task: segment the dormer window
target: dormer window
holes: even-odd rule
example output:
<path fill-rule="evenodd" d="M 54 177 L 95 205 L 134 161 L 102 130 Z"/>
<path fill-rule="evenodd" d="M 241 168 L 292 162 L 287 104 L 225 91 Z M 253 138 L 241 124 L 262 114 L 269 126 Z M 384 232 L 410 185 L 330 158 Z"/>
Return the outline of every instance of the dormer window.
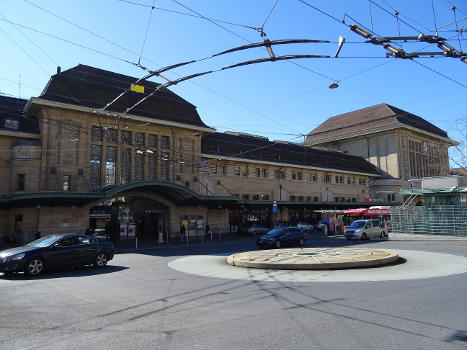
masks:
<path fill-rule="evenodd" d="M 19 129 L 19 122 L 18 120 L 10 119 L 5 119 L 4 122 L 4 128 L 9 129 L 15 129 L 15 130 Z"/>

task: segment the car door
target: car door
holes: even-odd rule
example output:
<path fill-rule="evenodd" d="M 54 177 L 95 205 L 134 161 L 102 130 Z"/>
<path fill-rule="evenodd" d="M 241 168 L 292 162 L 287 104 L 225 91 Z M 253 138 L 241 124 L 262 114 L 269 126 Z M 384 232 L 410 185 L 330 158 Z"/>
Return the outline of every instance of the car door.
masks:
<path fill-rule="evenodd" d="M 77 236 L 76 256 L 77 263 L 82 264 L 89 264 L 93 263 L 97 255 L 100 250 L 97 239 L 93 237 L 85 236 Z"/>
<path fill-rule="evenodd" d="M 283 236 L 284 236 L 283 240 L 286 244 L 290 244 L 293 240 L 294 235 L 293 230 L 292 228 L 287 228 L 283 230 L 285 231 L 284 232 Z"/>
<path fill-rule="evenodd" d="M 56 267 L 61 266 L 69 266 L 75 264 L 77 259 L 75 250 L 76 246 L 76 240 L 71 236 L 65 236 L 56 242 L 51 246 L 49 250 L 44 256 L 47 265 Z"/>

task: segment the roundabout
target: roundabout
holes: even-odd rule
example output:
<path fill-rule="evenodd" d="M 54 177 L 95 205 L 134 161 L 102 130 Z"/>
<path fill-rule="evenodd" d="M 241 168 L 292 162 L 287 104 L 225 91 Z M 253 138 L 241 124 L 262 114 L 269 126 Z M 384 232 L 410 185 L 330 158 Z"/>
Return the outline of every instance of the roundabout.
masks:
<path fill-rule="evenodd" d="M 408 280 L 448 276 L 467 272 L 467 258 L 463 256 L 450 254 L 424 251 L 397 249 L 397 254 L 403 263 L 393 262 L 385 265 L 363 266 L 356 268 L 302 269 L 284 269 L 257 267 L 248 267 L 234 266 L 228 263 L 227 258 L 232 255 L 240 257 L 242 253 L 233 253 L 206 255 L 192 255 L 173 260 L 168 263 L 169 267 L 180 272 L 205 277 L 238 280 L 287 282 L 301 283 L 306 282 L 358 282 L 381 281 Z M 291 257 L 286 254 L 287 248 L 278 250 L 262 251 L 257 252 L 276 254 L 277 260 L 284 253 L 284 262 Z"/>
<path fill-rule="evenodd" d="M 355 268 L 370 267 L 386 265 L 398 261 L 400 256 L 393 250 L 362 248 L 292 248 L 290 249 L 281 249 L 254 251 L 250 251 L 231 255 L 227 257 L 227 262 L 232 266 L 256 268 L 269 269 L 303 270 L 351 269 Z"/>

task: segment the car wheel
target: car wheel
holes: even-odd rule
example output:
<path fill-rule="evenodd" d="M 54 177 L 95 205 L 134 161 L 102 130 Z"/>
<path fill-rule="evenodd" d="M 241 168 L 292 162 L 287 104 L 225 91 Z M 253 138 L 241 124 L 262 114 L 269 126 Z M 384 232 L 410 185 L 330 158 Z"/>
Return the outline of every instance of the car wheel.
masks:
<path fill-rule="evenodd" d="M 302 238 L 300 238 L 298 242 L 299 246 L 303 246 L 304 244 L 304 239 Z"/>
<path fill-rule="evenodd" d="M 27 264 L 25 271 L 26 274 L 30 276 L 34 276 L 38 275 L 42 273 L 44 269 L 44 265 L 43 261 L 39 258 L 32 258 Z"/>
<path fill-rule="evenodd" d="M 106 266 L 107 262 L 107 258 L 106 254 L 102 253 L 99 253 L 95 259 L 94 266 L 101 268 Z"/>
<path fill-rule="evenodd" d="M 362 235 L 361 239 L 363 240 L 367 240 L 368 238 L 367 234 L 366 233 L 362 233 Z"/>
<path fill-rule="evenodd" d="M 276 249 L 277 248 L 280 248 L 281 246 L 281 242 L 278 240 L 277 240 L 274 245 Z"/>

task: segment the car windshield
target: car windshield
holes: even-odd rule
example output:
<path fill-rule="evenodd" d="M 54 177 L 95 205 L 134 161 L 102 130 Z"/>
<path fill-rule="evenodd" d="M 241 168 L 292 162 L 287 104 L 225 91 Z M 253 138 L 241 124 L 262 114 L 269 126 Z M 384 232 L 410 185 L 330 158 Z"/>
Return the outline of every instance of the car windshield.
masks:
<path fill-rule="evenodd" d="M 31 247 L 45 247 L 50 245 L 60 238 L 60 236 L 46 236 L 26 244 L 26 246 Z"/>
<path fill-rule="evenodd" d="M 267 233 L 267 236 L 276 236 L 280 235 L 283 231 L 283 229 L 282 229 L 277 228 L 272 230 Z"/>
<path fill-rule="evenodd" d="M 348 227 L 353 228 L 361 228 L 365 226 L 366 222 L 367 221 L 360 220 L 356 220 L 358 221 L 355 221 Z"/>

